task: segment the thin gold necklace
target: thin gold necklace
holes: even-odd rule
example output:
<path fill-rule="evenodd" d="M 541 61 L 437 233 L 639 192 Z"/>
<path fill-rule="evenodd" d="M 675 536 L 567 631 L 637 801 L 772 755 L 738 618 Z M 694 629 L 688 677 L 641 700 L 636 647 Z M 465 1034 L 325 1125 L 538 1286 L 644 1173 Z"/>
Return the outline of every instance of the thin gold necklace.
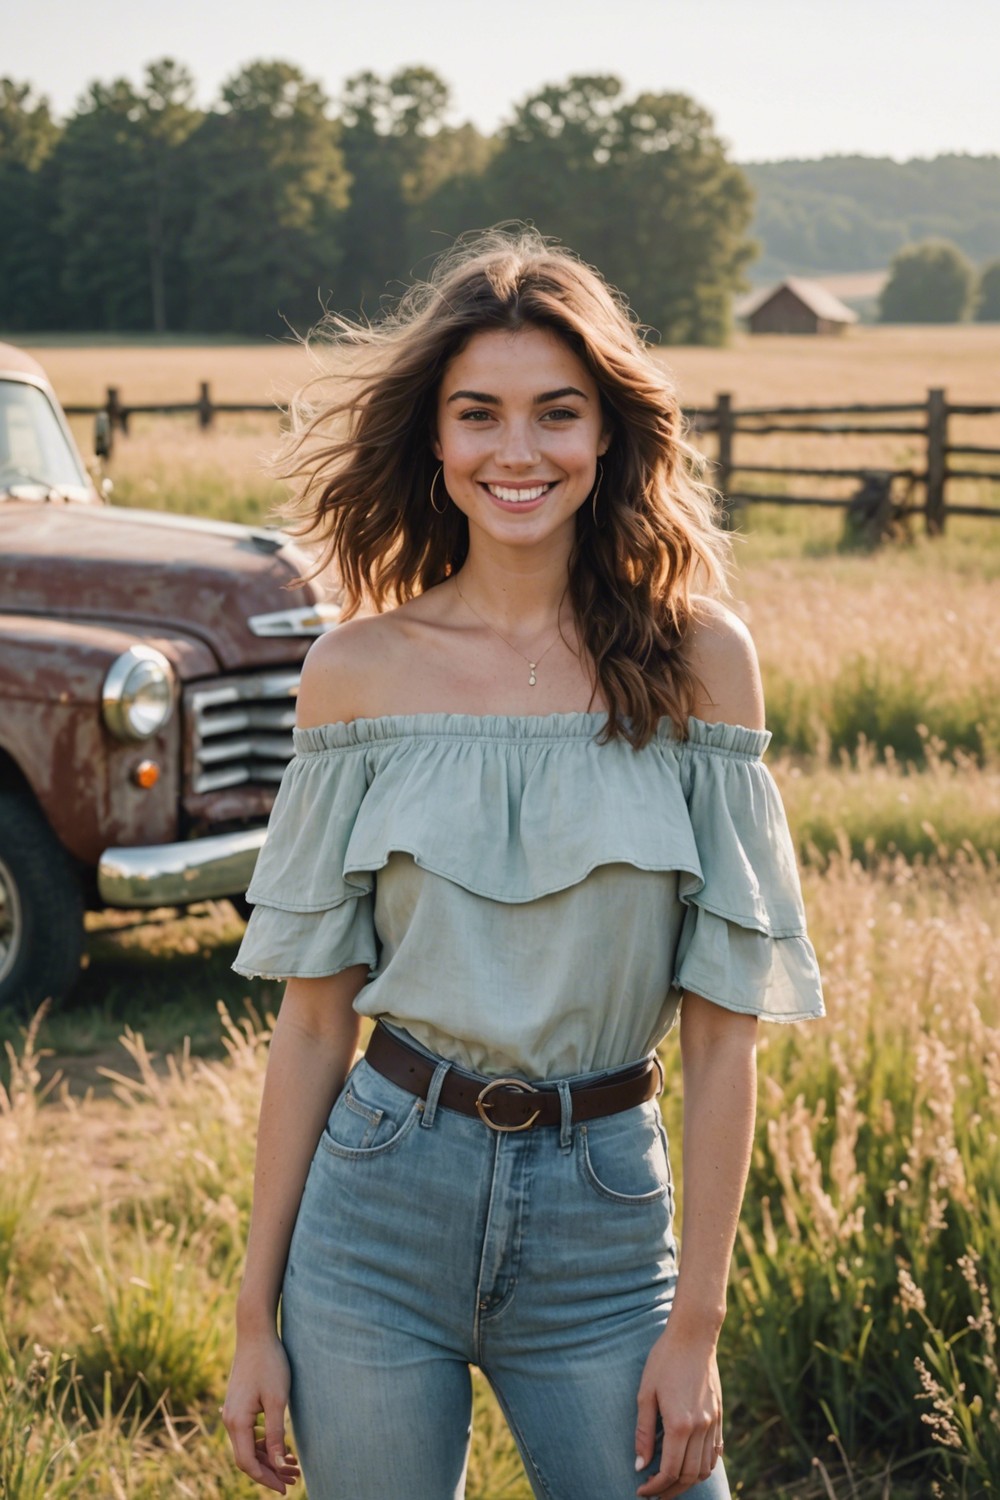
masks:
<path fill-rule="evenodd" d="M 541 654 L 533 661 L 510 642 L 486 620 L 476 608 L 471 604 L 462 591 L 456 574 L 455 579 L 455 585 L 460 597 L 475 616 L 495 635 L 506 645 L 528 663 L 530 668 L 528 684 L 535 687 L 537 681 L 536 672 L 537 667 L 548 652 L 560 637 L 558 629 L 553 639 Z"/>

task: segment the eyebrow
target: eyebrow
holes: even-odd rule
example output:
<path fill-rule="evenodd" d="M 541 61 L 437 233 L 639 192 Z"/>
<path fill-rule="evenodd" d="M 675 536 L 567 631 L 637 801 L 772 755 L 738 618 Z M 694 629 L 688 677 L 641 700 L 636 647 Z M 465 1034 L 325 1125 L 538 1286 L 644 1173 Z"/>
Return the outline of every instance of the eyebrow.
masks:
<path fill-rule="evenodd" d="M 463 399 L 494 406 L 501 406 L 501 401 L 497 396 L 487 393 L 468 390 L 459 390 L 452 394 L 447 400 L 446 404 Z M 533 404 L 539 405 L 570 396 L 575 396 L 583 400 L 589 400 L 584 392 L 572 386 L 568 386 L 540 394 L 533 398 Z"/>

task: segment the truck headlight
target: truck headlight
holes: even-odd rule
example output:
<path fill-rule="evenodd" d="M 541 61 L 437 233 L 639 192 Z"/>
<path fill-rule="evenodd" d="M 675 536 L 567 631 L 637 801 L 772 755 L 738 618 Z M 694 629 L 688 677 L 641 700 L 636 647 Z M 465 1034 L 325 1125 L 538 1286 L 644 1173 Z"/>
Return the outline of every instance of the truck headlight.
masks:
<path fill-rule="evenodd" d="M 169 661 L 158 651 L 151 647 L 136 645 L 126 650 L 112 665 L 105 678 L 102 696 L 102 709 L 105 722 L 113 734 L 124 740 L 143 740 L 155 734 L 168 722 L 173 710 L 173 673 Z"/>

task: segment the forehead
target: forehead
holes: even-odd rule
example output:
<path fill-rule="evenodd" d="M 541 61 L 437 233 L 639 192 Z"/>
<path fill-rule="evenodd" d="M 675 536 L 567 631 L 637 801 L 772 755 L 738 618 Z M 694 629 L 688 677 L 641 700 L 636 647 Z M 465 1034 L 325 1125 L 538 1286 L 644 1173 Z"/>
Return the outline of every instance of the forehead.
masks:
<path fill-rule="evenodd" d="M 499 394 L 506 388 L 526 389 L 531 393 L 573 384 L 589 395 L 596 395 L 596 385 L 586 367 L 576 354 L 557 334 L 545 328 L 529 327 L 515 331 L 494 329 L 477 332 L 447 366 L 442 381 L 442 395 L 465 386 L 479 391 Z"/>

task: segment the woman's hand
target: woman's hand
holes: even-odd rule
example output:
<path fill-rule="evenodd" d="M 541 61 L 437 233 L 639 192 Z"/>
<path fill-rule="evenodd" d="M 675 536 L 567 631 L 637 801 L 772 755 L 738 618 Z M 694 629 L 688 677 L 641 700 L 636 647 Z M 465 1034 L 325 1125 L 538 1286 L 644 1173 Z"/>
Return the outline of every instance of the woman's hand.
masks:
<path fill-rule="evenodd" d="M 674 1500 L 693 1485 L 709 1476 L 718 1458 L 722 1437 L 722 1399 L 714 1338 L 701 1332 L 690 1334 L 675 1323 L 673 1316 L 649 1354 L 639 1388 L 636 1439 L 637 1468 L 647 1467 L 653 1459 L 658 1414 L 664 1428 L 659 1472 L 636 1490 L 638 1495 Z"/>
<path fill-rule="evenodd" d="M 274 1329 L 265 1332 L 239 1338 L 221 1416 L 231 1441 L 237 1466 L 261 1485 L 282 1495 L 299 1477 L 298 1462 L 285 1443 L 285 1415 L 290 1384 L 290 1374 L 286 1353 Z M 264 1414 L 264 1437 L 255 1438 L 255 1423 L 260 1412 Z"/>

